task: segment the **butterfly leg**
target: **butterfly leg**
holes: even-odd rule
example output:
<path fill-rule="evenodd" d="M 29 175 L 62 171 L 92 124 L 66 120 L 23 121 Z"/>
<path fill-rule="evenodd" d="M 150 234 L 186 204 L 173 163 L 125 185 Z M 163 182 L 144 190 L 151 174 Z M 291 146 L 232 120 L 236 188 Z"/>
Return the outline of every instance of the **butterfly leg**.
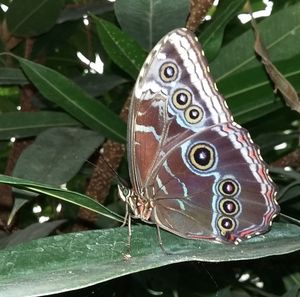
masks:
<path fill-rule="evenodd" d="M 128 221 L 128 239 L 126 249 L 125 257 L 129 259 L 130 257 L 131 259 L 131 239 L 132 235 L 131 222 L 131 217 L 130 213 L 127 213 Z"/>
<path fill-rule="evenodd" d="M 157 232 L 157 233 L 159 244 L 162 250 L 165 254 L 170 255 L 175 254 L 171 252 L 166 250 L 163 245 L 163 244 L 162 240 L 159 226 L 156 224 Z"/>
<path fill-rule="evenodd" d="M 131 216 L 128 212 L 127 216 L 128 220 L 127 219 L 128 223 L 128 240 L 126 246 L 125 251 L 123 255 L 124 260 L 128 261 L 131 257 L 131 238 L 132 234 L 131 225 Z"/>
<path fill-rule="evenodd" d="M 122 224 L 121 227 L 124 227 L 128 221 L 129 217 L 129 208 L 128 203 L 124 204 L 126 205 L 125 208 L 126 206 L 126 211 L 124 219 Z"/>

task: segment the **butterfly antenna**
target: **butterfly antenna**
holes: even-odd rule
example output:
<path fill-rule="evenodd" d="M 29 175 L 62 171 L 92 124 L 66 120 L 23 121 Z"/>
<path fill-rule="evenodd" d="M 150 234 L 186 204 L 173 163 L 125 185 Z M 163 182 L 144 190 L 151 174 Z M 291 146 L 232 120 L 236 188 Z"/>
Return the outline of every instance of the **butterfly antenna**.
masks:
<path fill-rule="evenodd" d="M 112 172 L 115 178 L 116 177 L 117 179 L 119 184 L 124 185 L 122 186 L 128 187 L 128 185 L 127 181 L 122 178 L 117 172 L 109 163 L 109 162 L 105 160 L 105 159 L 101 154 L 100 152 L 99 155 L 104 162 L 107 166 Z M 91 162 L 88 160 L 86 160 L 87 163 L 94 167 L 96 167 L 96 165 L 92 162 Z"/>
<path fill-rule="evenodd" d="M 124 185 L 122 186 L 128 187 L 128 184 L 117 172 L 110 164 L 109 162 L 105 160 L 105 159 L 101 153 L 99 153 L 100 158 L 102 159 L 107 166 L 112 172 L 115 178 L 116 177 L 117 179 L 119 184 Z"/>

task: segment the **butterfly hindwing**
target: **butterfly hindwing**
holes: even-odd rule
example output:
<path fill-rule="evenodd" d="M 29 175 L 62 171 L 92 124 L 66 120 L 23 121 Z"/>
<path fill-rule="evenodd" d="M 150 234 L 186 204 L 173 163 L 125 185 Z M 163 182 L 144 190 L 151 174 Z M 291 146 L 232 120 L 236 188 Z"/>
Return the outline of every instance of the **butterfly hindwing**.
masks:
<path fill-rule="evenodd" d="M 195 134 L 182 143 L 175 146 L 162 160 L 150 184 L 154 184 L 154 195 L 155 206 L 152 220 L 158 223 L 161 227 L 188 238 L 208 238 L 223 241 L 234 241 L 246 238 L 252 235 L 265 232 L 269 227 L 274 215 L 279 209 L 271 198 L 275 195 L 275 186 L 268 176 L 266 167 L 259 154 L 257 147 L 252 142 L 250 137 L 245 129 L 241 128 L 234 123 L 225 123 L 210 127 Z"/>

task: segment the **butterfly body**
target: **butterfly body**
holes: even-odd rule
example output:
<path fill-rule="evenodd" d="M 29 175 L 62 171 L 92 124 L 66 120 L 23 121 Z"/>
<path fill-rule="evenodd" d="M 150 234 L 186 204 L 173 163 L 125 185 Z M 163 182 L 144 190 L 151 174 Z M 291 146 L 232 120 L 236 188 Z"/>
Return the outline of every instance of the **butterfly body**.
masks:
<path fill-rule="evenodd" d="M 247 130 L 235 123 L 224 99 L 220 94 L 209 72 L 208 66 L 202 50 L 193 33 L 185 29 L 176 29 L 165 36 L 153 49 L 146 60 L 135 85 L 130 109 L 128 127 L 128 155 L 130 175 L 132 186 L 131 190 L 121 187 L 119 192 L 122 199 L 127 202 L 135 217 L 156 223 L 160 227 L 185 238 L 194 239 L 207 239 L 217 241 L 237 243 L 241 240 L 266 232 L 269 228 L 273 219 L 280 210 L 275 198 L 276 188 L 269 175 L 265 163 L 262 159 L 258 148 L 253 142 Z"/>

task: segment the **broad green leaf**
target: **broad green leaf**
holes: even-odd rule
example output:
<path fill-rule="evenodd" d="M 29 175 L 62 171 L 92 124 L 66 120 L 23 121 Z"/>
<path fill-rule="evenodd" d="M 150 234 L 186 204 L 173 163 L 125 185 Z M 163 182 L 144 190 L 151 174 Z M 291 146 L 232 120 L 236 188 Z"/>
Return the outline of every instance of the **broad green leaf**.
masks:
<path fill-rule="evenodd" d="M 0 140 L 9 139 L 12 137 L 21 138 L 35 136 L 46 129 L 56 127 L 79 126 L 81 124 L 65 113 L 60 112 L 42 111 L 36 112 L 9 112 L 0 114 Z"/>
<path fill-rule="evenodd" d="M 42 65 L 17 57 L 20 64 L 25 73 L 32 82 L 44 97 L 58 105 L 77 119 L 90 128 L 116 140 L 124 142 L 126 138 L 126 125 L 122 120 L 102 103 L 97 101 L 81 89 L 75 84 L 59 73 Z"/>
<path fill-rule="evenodd" d="M 16 163 L 13 172 L 13 176 L 47 184 L 59 186 L 68 182 L 79 170 L 89 157 L 104 140 L 102 136 L 95 132 L 90 130 L 86 130 L 78 128 L 69 128 L 64 127 L 60 128 L 54 128 L 48 129 L 38 135 L 34 142 L 25 149 L 23 151 Z"/>
<path fill-rule="evenodd" d="M 76 128 L 68 128 L 53 128 L 45 131 L 38 135 L 34 142 L 24 150 L 17 161 L 13 171 L 15 177 L 23 178 L 34 181 L 57 186 L 67 183 L 79 170 L 96 148 L 103 142 L 104 138 L 97 133 L 93 131 Z M 16 194 L 13 207 L 9 219 L 9 224 L 19 209 L 30 200 Z"/>
<path fill-rule="evenodd" d="M 65 220 L 55 220 L 57 221 L 53 221 L 42 223 L 34 223 L 23 229 L 14 231 L 14 232 L 4 237 L 0 238 L 0 249 L 1 249 L 17 245 L 21 243 L 27 242 L 32 240 L 41 238 L 46 236 L 53 232 L 53 231 L 61 225 L 67 221 Z"/>
<path fill-rule="evenodd" d="M 271 60 L 274 62 L 291 58 L 300 53 L 300 25 L 299 21 L 300 17 L 300 3 L 297 3 L 270 16 L 258 24 L 265 46 L 269 50 Z M 254 44 L 254 34 L 251 28 L 249 30 L 222 48 L 222 49 L 217 57 L 210 65 L 216 81 L 219 81 L 235 73 L 260 65 L 260 63 L 256 56 L 253 48 Z"/>
<path fill-rule="evenodd" d="M 23 85 L 28 84 L 28 81 L 21 70 L 17 68 L 5 67 L 0 67 L 0 85 Z"/>
<path fill-rule="evenodd" d="M 223 36 L 226 25 L 235 17 L 245 3 L 245 0 L 233 0 L 228 3 L 227 1 L 221 1 L 217 7 L 216 12 L 214 13 L 210 22 L 206 23 L 204 29 L 200 29 L 199 39 L 208 60 L 212 60 L 218 52 L 221 46 L 223 40 Z"/>
<path fill-rule="evenodd" d="M 17 188 L 24 189 L 31 191 L 35 193 L 47 195 L 50 197 L 62 200 L 85 208 L 102 215 L 120 222 L 124 222 L 121 216 L 113 212 L 98 202 L 85 195 L 71 191 L 65 190 L 51 186 L 40 183 L 27 180 L 19 178 L 8 176 L 0 174 L 0 183 L 10 185 Z"/>
<path fill-rule="evenodd" d="M 7 23 L 9 31 L 14 35 L 23 37 L 27 37 L 36 36 L 46 32 L 54 26 L 64 4 L 64 0 L 54 0 L 56 1 L 48 0 L 13 0 L 9 7 L 6 17 Z"/>
<path fill-rule="evenodd" d="M 130 75 L 134 79 L 137 77 L 140 70 L 146 57 L 145 51 L 139 46 L 135 40 L 130 38 L 127 34 L 123 32 L 117 27 L 113 24 L 107 21 L 94 17 L 94 20 L 99 38 L 104 48 L 112 60 L 124 71 Z"/>
<path fill-rule="evenodd" d="M 273 255 L 280 255 L 300 250 L 300 228 L 290 224 L 274 224 L 272 231 L 242 243 L 237 246 L 212 243 L 204 240 L 187 240 L 163 231 L 161 233 L 164 249 L 173 254 L 167 254 L 162 251 L 158 243 L 156 228 L 148 225 L 138 226 L 133 226 L 133 233 L 131 245 L 131 258 L 126 258 L 127 228 L 118 228 L 77 233 L 55 236 L 37 240 L 4 250 L 0 251 L 0 297 L 11 296 L 17 297 L 38 296 L 68 291 L 88 286 L 132 273 L 181 262 L 192 261 L 221 262 L 256 259 Z"/>
<path fill-rule="evenodd" d="M 241 72 L 224 79 L 219 82 L 218 87 L 220 91 L 225 97 L 232 112 L 238 122 L 243 123 L 257 119 L 264 115 L 268 114 L 283 107 L 284 105 L 279 97 L 274 94 L 272 85 L 267 75 L 261 65 Z M 298 55 L 293 58 L 276 63 L 276 65 L 281 71 L 285 78 L 289 80 L 296 87 L 297 91 L 300 91 L 300 67 L 299 62 L 300 56 Z"/>
<path fill-rule="evenodd" d="M 157 0 L 127 0 L 125 1 L 116 1 L 115 6 L 115 13 L 120 24 L 123 30 L 135 39 L 141 46 L 147 50 L 151 50 L 154 46 L 165 34 L 174 29 L 181 27 L 185 27 L 185 23 L 189 12 L 189 0 L 175 0 L 171 1 Z"/>

